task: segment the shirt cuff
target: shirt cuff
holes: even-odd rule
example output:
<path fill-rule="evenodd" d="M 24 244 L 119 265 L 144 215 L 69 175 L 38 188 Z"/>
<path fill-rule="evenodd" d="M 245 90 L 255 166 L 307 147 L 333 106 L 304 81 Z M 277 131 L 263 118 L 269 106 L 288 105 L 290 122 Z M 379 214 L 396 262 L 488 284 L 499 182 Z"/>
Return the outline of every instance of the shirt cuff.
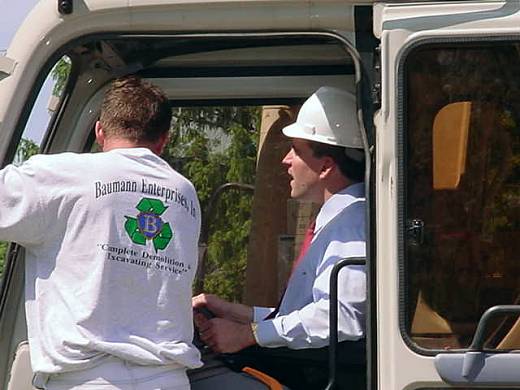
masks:
<path fill-rule="evenodd" d="M 260 307 L 254 306 L 253 309 L 253 321 L 251 322 L 260 322 L 262 321 L 270 314 L 276 309 L 274 308 L 264 307 Z"/>
<path fill-rule="evenodd" d="M 277 329 L 275 323 L 276 321 L 280 322 L 280 319 L 275 318 L 274 320 L 261 321 L 257 323 L 256 332 L 256 340 L 258 344 L 263 347 L 279 347 L 288 346 L 284 339 L 280 335 L 280 333 Z"/>

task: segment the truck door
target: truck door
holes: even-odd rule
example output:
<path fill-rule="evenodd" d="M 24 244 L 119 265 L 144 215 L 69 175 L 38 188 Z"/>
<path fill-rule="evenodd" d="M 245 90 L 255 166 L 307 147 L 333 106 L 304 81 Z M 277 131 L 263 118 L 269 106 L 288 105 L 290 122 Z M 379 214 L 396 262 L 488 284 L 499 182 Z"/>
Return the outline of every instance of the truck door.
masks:
<path fill-rule="evenodd" d="M 376 169 L 378 304 L 377 339 L 377 369 L 373 373 L 379 389 L 447 389 L 454 385 L 463 389 L 520 388 L 520 319 L 520 268 L 520 77 L 520 3 L 516 2 L 460 2 L 397 4 L 377 4 L 374 9 L 375 34 L 381 41 L 381 108 L 376 115 L 377 143 Z"/>

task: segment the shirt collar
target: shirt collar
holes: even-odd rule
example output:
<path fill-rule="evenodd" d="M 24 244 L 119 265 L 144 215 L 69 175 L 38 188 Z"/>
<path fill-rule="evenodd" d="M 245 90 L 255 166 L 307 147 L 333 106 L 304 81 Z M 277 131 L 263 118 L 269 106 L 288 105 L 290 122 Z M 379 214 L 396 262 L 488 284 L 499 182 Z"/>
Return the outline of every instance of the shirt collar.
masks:
<path fill-rule="evenodd" d="M 363 182 L 353 184 L 332 195 L 322 206 L 316 218 L 315 234 L 319 231 L 333 218 L 344 209 L 356 201 L 361 199 L 364 200 L 365 192 L 365 186 Z"/>
<path fill-rule="evenodd" d="M 150 149 L 143 147 L 135 147 L 131 148 L 115 148 L 105 153 L 116 153 L 130 155 L 137 155 L 135 156 L 154 154 Z"/>

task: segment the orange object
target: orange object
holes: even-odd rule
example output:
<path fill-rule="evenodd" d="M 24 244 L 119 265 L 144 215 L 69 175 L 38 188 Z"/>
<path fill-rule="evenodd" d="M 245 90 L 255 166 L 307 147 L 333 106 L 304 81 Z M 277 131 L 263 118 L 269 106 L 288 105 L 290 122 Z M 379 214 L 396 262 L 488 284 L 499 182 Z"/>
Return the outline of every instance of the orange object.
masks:
<path fill-rule="evenodd" d="M 283 390 L 282 386 L 277 380 L 270 376 L 260 371 L 254 369 L 250 367 L 243 367 L 242 371 L 254 377 L 269 387 L 270 390 Z"/>
<path fill-rule="evenodd" d="M 454 190 L 458 188 L 461 177 L 465 172 L 467 146 L 471 114 L 471 102 L 464 101 L 449 104 L 445 106 L 439 111 L 434 120 L 433 129 L 433 188 L 436 190 Z"/>

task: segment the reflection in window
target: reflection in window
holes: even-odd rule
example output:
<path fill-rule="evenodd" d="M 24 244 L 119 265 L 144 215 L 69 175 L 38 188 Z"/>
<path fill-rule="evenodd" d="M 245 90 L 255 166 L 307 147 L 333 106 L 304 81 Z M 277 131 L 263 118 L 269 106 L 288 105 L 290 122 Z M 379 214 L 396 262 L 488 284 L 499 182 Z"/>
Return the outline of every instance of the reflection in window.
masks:
<path fill-rule="evenodd" d="M 520 45 L 508 43 L 479 48 L 475 47 L 425 48 L 414 51 L 407 60 L 405 74 L 407 86 L 406 139 L 406 218 L 409 227 L 414 219 L 416 228 L 407 232 L 405 244 L 407 274 L 406 311 L 407 330 L 415 343 L 424 348 L 443 349 L 469 346 L 480 317 L 490 306 L 520 303 L 520 81 L 517 76 L 520 69 Z M 493 323 L 487 335 L 487 348 L 520 348 L 520 336 L 511 335 L 516 318 L 501 317 Z"/>

